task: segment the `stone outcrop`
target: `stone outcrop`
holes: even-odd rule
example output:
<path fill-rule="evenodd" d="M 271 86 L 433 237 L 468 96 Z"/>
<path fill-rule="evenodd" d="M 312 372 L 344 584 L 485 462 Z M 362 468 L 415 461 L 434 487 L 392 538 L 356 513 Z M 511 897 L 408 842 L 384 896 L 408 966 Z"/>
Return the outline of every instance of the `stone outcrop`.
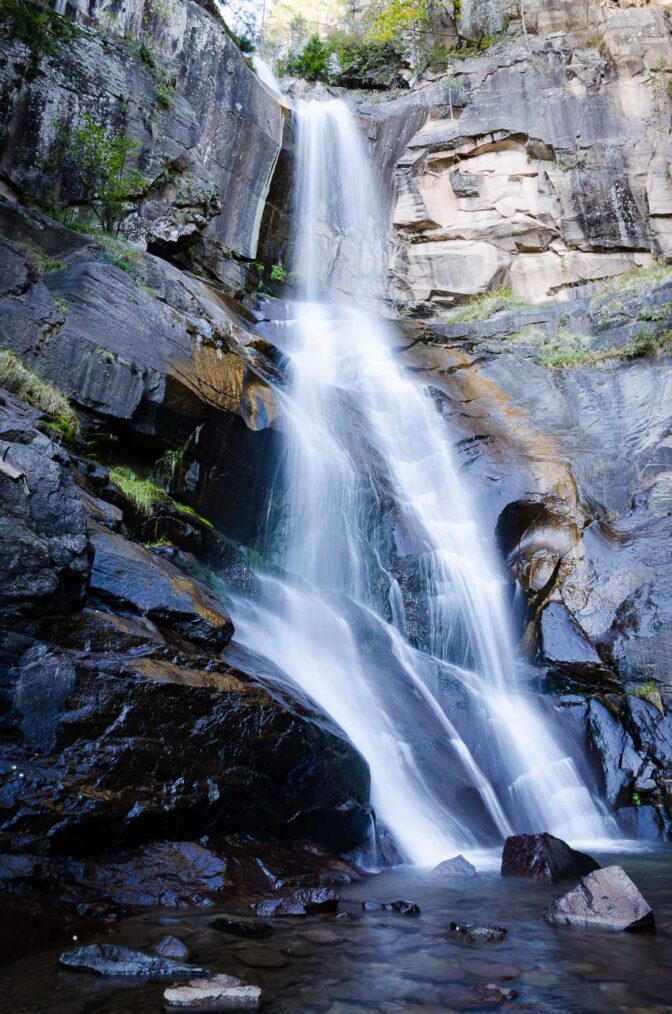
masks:
<path fill-rule="evenodd" d="M 511 22 L 511 32 L 482 54 L 462 60 L 456 52 L 450 71 L 430 86 L 442 89 L 441 99 L 432 99 L 426 121 L 408 142 L 396 165 L 397 197 L 393 218 L 394 240 L 390 271 L 392 299 L 403 314 L 441 317 L 447 308 L 473 295 L 509 286 L 525 300 L 565 299 L 591 282 L 651 264 L 654 257 L 672 258 L 672 187 L 667 170 L 670 159 L 667 81 L 672 70 L 670 33 L 663 6 L 620 8 L 613 4 L 548 2 L 525 4 L 527 35 L 522 34 L 520 20 Z M 494 18 L 501 28 L 503 5 L 482 3 L 480 7 L 497 8 Z M 396 100 L 386 104 L 392 116 Z"/>
<path fill-rule="evenodd" d="M 0 850 L 13 856 L 2 877 L 7 885 L 31 885 L 52 892 L 54 883 L 71 884 L 67 897 L 98 896 L 118 904 L 148 904 L 141 898 L 152 894 L 155 903 L 169 903 L 187 855 L 190 872 L 185 885 L 201 880 L 194 893 L 216 892 L 227 885 L 226 865 L 188 840 L 206 833 L 242 832 L 296 837 L 326 833 L 331 847 L 344 850 L 355 846 L 369 833 L 369 770 L 354 749 L 305 697 L 299 701 L 226 659 L 233 626 L 223 606 L 206 588 L 168 560 L 133 542 L 117 509 L 111 531 L 86 514 L 105 516 L 109 506 L 74 481 L 70 457 L 35 427 L 40 415 L 6 394 L 0 407 L 6 459 L 22 469 L 26 485 L 0 475 L 4 521 L 27 534 L 21 544 L 21 584 L 14 553 L 2 554 L 6 572 L 1 627 L 4 663 L 1 687 L 3 720 L 0 748 Z M 61 867 L 64 857 L 147 845 L 142 862 L 129 856 L 86 867 Z"/>

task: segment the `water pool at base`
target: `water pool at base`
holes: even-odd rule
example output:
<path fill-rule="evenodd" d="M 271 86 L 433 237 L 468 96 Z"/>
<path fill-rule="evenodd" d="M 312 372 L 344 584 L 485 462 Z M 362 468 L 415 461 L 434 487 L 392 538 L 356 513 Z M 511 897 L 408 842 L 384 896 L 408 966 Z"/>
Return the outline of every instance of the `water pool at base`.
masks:
<path fill-rule="evenodd" d="M 423 870 L 399 869 L 365 877 L 360 882 L 341 888 L 340 913 L 349 913 L 349 918 L 326 915 L 271 920 L 275 933 L 265 941 L 242 941 L 207 926 L 220 908 L 153 913 L 127 919 L 79 944 L 106 941 L 145 948 L 165 933 L 174 933 L 188 944 L 193 962 L 262 986 L 265 1012 L 328 1012 L 332 1014 L 491 1010 L 551 1014 L 583 1014 L 587 1012 L 655 1014 L 672 1011 L 672 927 L 666 932 L 665 923 L 672 923 L 672 847 L 636 854 L 595 854 L 602 865 L 622 864 L 656 912 L 656 933 L 618 934 L 549 927 L 542 918 L 547 906 L 565 887 L 501 878 L 494 869 L 450 886 L 437 886 Z M 58 970 L 59 947 L 0 968 L 3 1010 L 18 1014 L 149 1014 L 162 1011 L 163 984 L 122 983 Z M 502 944 L 465 945 L 445 937 L 450 921 L 498 923 L 509 930 Z M 399 898 L 415 901 L 422 909 L 420 917 L 363 913 L 362 900 L 390 901 Z M 516 991 L 517 998 L 499 1004 L 478 999 L 478 987 L 491 983 Z"/>

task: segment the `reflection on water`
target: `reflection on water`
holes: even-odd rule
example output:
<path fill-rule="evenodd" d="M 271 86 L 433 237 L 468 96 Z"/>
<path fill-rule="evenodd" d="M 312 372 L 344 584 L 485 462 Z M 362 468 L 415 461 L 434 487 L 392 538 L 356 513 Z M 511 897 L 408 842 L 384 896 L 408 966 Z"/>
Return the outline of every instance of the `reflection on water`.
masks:
<path fill-rule="evenodd" d="M 389 871 L 342 889 L 341 912 L 352 913 L 348 920 L 332 915 L 272 921 L 276 932 L 267 940 L 249 943 L 208 928 L 215 910 L 171 914 L 166 926 L 166 912 L 124 921 L 100 939 L 144 947 L 168 931 L 188 942 L 194 962 L 262 985 L 268 1012 L 325 1012 L 343 1014 L 372 1011 L 465 1011 L 490 1008 L 473 993 L 478 984 L 498 983 L 519 993 L 516 1000 L 504 1003 L 499 1010 L 583 1014 L 587 1012 L 659 1014 L 672 1011 L 672 937 L 660 928 L 672 919 L 672 848 L 625 856 L 596 856 L 605 865 L 620 862 L 653 906 L 659 930 L 656 934 L 617 934 L 551 928 L 541 916 L 560 891 L 557 887 L 503 879 L 494 870 L 449 887 L 432 883 L 429 874 L 414 870 Z M 17 1014 L 146 1014 L 161 1010 L 162 986 L 114 983 L 57 970 L 57 950 L 0 969 L 5 1010 Z M 453 918 L 465 922 L 493 922 L 509 928 L 505 942 L 498 945 L 465 945 L 446 939 L 446 929 Z M 419 918 L 365 914 L 361 910 L 362 899 L 389 900 L 406 897 L 422 906 Z"/>

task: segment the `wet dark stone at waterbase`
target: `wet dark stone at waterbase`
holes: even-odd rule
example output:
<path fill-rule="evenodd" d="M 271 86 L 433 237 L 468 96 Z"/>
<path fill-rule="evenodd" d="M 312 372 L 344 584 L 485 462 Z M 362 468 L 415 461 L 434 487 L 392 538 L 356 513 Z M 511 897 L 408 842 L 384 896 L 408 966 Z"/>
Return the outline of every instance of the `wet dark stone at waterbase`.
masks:
<path fill-rule="evenodd" d="M 502 927 L 489 925 L 461 925 L 454 921 L 450 923 L 449 932 L 450 937 L 466 943 L 497 943 L 503 941 L 507 933 L 507 929 Z"/>
<path fill-rule="evenodd" d="M 363 910 L 367 912 L 392 912 L 405 915 L 416 916 L 422 914 L 418 905 L 412 902 L 403 900 L 392 901 L 387 903 L 371 901 L 366 901 L 362 903 Z"/>
<path fill-rule="evenodd" d="M 273 934 L 274 930 L 268 923 L 262 923 L 249 920 L 239 919 L 234 919 L 227 917 L 218 917 L 210 922 L 209 926 L 224 933 L 247 939 L 263 939 L 268 937 Z"/>
<path fill-rule="evenodd" d="M 654 916 L 650 907 L 636 886 L 620 866 L 610 866 L 593 872 L 584 878 L 579 884 L 553 903 L 545 916 L 546 921 L 556 926 L 569 925 L 584 927 L 594 927 L 615 931 L 654 930 Z"/>
<path fill-rule="evenodd" d="M 59 959 L 59 963 L 67 968 L 91 973 L 104 977 L 156 979 L 176 978 L 210 974 L 205 970 L 196 966 L 183 964 L 170 958 L 156 954 L 152 955 L 120 945 L 104 944 L 98 944 L 82 947 L 62 954 Z"/>
<path fill-rule="evenodd" d="M 267 899 L 253 904 L 252 907 L 257 914 L 262 917 L 285 916 L 304 916 L 309 912 L 335 912 L 340 901 L 340 896 L 333 888 L 320 887 L 302 889 L 285 898 Z"/>
<path fill-rule="evenodd" d="M 502 855 L 501 874 L 505 877 L 514 876 L 553 883 L 563 879 L 581 877 L 599 868 L 599 864 L 588 855 L 575 850 L 562 840 L 548 833 L 530 835 L 526 834 L 513 836 L 506 839 Z"/>

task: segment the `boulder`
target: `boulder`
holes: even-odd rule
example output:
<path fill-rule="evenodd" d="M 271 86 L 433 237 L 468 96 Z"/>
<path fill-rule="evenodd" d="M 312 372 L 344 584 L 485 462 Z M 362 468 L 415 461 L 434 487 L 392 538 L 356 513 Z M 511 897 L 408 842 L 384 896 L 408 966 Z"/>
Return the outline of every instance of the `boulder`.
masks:
<path fill-rule="evenodd" d="M 151 553 L 143 547 L 105 529 L 97 528 L 92 533 L 91 538 L 95 553 L 91 577 L 91 593 L 107 605 L 134 612 L 188 640 L 213 650 L 219 650 L 229 642 L 233 634 L 233 623 L 221 603 L 202 585 L 184 574 L 168 561 Z"/>
<path fill-rule="evenodd" d="M 96 944 L 78 948 L 62 954 L 59 959 L 59 963 L 66 968 L 95 974 L 103 977 L 157 979 L 176 978 L 207 974 L 203 969 L 178 962 L 166 956 L 152 955 L 120 945 L 104 944 Z"/>
<path fill-rule="evenodd" d="M 565 842 L 548 833 L 510 836 L 506 840 L 502 854 L 501 873 L 504 877 L 520 877 L 553 883 L 563 879 L 580 877 L 600 868 L 599 864 L 589 856 L 573 849 Z"/>
<path fill-rule="evenodd" d="M 257 1009 L 261 1002 L 261 988 L 246 984 L 236 977 L 221 974 L 205 979 L 195 979 L 182 986 L 173 986 L 165 990 L 163 996 L 165 1008 L 169 1010 L 180 1009 L 205 1009 L 209 1011 L 239 1009 Z"/>
<path fill-rule="evenodd" d="M 654 928 L 654 916 L 652 910 L 635 885 L 620 866 L 611 866 L 591 872 L 579 884 L 553 903 L 546 914 L 546 921 L 556 926 L 569 925 L 584 927 L 595 927 L 607 930 L 618 931 L 648 930 Z"/>
<path fill-rule="evenodd" d="M 454 921 L 450 923 L 449 932 L 450 937 L 465 943 L 497 943 L 503 941 L 507 933 L 507 929 L 502 927 L 489 925 L 477 925 L 459 924 Z"/>
<path fill-rule="evenodd" d="M 333 888 L 323 887 L 317 888 L 304 888 L 296 891 L 288 897 L 264 900 L 253 904 L 254 911 L 259 915 L 264 917 L 281 916 L 303 916 L 311 912 L 336 912 L 341 897 Z"/>
<path fill-rule="evenodd" d="M 403 900 L 399 900 L 391 902 L 385 903 L 373 901 L 366 901 L 362 903 L 362 909 L 366 912 L 374 912 L 379 913 L 386 912 L 414 916 L 420 915 L 421 911 L 418 905 L 412 902 Z"/>
<path fill-rule="evenodd" d="M 172 935 L 168 934 L 160 938 L 152 947 L 153 953 L 161 957 L 167 958 L 182 962 L 188 961 L 189 955 L 189 949 L 183 941 Z"/>
<path fill-rule="evenodd" d="M 461 854 L 451 859 L 446 860 L 436 866 L 431 872 L 431 876 L 433 880 L 441 881 L 452 881 L 456 879 L 469 878 L 476 875 L 476 868 Z"/>

